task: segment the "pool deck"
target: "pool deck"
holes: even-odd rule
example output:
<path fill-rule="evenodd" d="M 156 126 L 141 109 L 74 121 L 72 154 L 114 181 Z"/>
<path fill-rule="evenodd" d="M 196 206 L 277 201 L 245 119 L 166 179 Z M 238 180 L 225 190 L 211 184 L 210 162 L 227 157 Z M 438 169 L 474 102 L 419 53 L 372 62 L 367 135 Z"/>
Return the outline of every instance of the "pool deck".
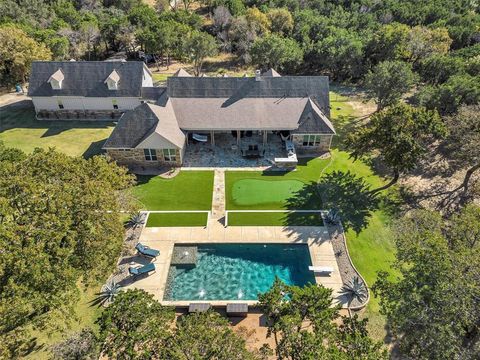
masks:
<path fill-rule="evenodd" d="M 316 282 L 333 289 L 333 296 L 336 301 L 343 284 L 327 227 L 294 226 L 290 227 L 272 226 L 234 226 L 226 227 L 217 219 L 211 219 L 207 227 L 158 227 L 144 228 L 140 237 L 140 242 L 150 247 L 160 250 L 160 254 L 153 262 L 157 270 L 148 276 L 140 277 L 126 287 L 129 288 L 139 288 L 153 294 L 155 298 L 164 305 L 185 306 L 194 301 L 162 301 L 174 244 L 187 243 L 191 244 L 198 243 L 275 243 L 308 244 L 313 266 L 328 266 L 333 268 L 334 272 L 329 275 L 315 274 Z M 233 300 L 223 301 L 204 301 L 199 302 L 209 302 L 214 306 L 224 306 L 228 303 L 239 302 L 255 305 L 257 301 L 237 301 Z"/>

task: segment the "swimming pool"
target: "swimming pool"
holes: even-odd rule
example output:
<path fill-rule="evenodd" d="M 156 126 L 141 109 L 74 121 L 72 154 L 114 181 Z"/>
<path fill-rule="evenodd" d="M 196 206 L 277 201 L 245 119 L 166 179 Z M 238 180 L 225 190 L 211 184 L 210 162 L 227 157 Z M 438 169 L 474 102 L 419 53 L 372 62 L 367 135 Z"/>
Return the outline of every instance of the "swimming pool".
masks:
<path fill-rule="evenodd" d="M 170 301 L 195 300 L 257 300 L 258 293 L 267 291 L 273 283 L 276 275 L 287 284 L 301 286 L 315 282 L 314 274 L 307 269 L 311 262 L 308 246 L 303 244 L 203 244 L 197 246 L 196 263 L 195 267 L 177 266 L 170 266 L 170 268 L 163 300 Z"/>

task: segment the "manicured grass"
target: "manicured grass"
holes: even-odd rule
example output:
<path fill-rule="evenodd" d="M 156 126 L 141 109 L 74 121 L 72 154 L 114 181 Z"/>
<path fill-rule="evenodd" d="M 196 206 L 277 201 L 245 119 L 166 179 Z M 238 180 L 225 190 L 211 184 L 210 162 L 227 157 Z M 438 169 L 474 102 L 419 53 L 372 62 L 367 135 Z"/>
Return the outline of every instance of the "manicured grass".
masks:
<path fill-rule="evenodd" d="M 226 189 L 226 208 L 229 210 L 271 210 L 294 209 L 319 209 L 321 206 L 321 201 L 317 194 L 307 191 L 310 184 L 318 179 L 322 171 L 328 164 L 331 160 L 313 159 L 301 159 L 296 171 L 287 172 L 273 171 L 258 172 L 246 171 L 229 171 L 225 172 Z M 305 197 L 300 203 L 298 199 L 303 197 Z"/>
<path fill-rule="evenodd" d="M 188 227 L 193 226 L 206 226 L 208 219 L 208 213 L 150 213 L 147 222 L 146 227 L 167 227 L 184 226 Z"/>
<path fill-rule="evenodd" d="M 282 202 L 292 194 L 299 192 L 305 185 L 304 182 L 297 180 L 286 180 L 276 181 L 253 179 L 240 179 L 233 184 L 232 189 L 232 199 L 234 203 L 240 206 L 251 206 Z"/>
<path fill-rule="evenodd" d="M 59 151 L 72 156 L 80 156 L 89 157 L 101 152 L 101 148 L 113 129 L 114 124 L 109 122 L 79 121 L 44 121 L 36 120 L 34 110 L 28 103 L 23 106 L 17 105 L 0 108 L 0 140 L 4 142 L 7 147 L 11 147 L 18 148 L 28 153 L 37 147 L 44 148 L 54 147 Z"/>
<path fill-rule="evenodd" d="M 178 175 L 170 179 L 164 179 L 158 176 L 138 176 L 138 185 L 133 189 L 133 193 L 139 201 L 142 208 L 146 210 L 210 210 L 212 202 L 214 171 L 181 171 Z"/>
<path fill-rule="evenodd" d="M 154 73 L 152 77 L 153 77 L 154 82 L 166 82 L 168 77 L 172 76 L 172 74 L 162 73 Z"/>
<path fill-rule="evenodd" d="M 323 222 L 319 213 L 313 213 L 277 212 L 255 212 L 237 213 L 233 212 L 228 214 L 228 226 L 323 226 Z"/>

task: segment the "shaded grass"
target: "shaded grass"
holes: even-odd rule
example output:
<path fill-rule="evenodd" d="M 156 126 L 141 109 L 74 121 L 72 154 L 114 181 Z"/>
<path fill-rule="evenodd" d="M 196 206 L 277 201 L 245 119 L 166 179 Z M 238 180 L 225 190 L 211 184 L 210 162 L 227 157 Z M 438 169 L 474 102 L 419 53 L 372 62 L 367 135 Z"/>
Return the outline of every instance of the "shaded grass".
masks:
<path fill-rule="evenodd" d="M 133 193 L 139 201 L 142 208 L 148 210 L 210 210 L 212 205 L 213 185 L 214 171 L 181 171 L 178 175 L 170 179 L 165 179 L 158 176 L 137 176 L 138 185 L 134 187 Z"/>
<path fill-rule="evenodd" d="M 206 226 L 208 219 L 208 213 L 150 213 L 147 222 L 146 227 L 165 227 L 184 226 L 188 227 L 191 226 Z"/>
<path fill-rule="evenodd" d="M 237 213 L 233 212 L 228 214 L 228 225 L 231 226 L 323 226 L 323 221 L 319 213 L 289 213 L 281 212 L 283 213 L 273 212 L 269 213 L 263 212 L 259 212 Z"/>
<path fill-rule="evenodd" d="M 27 101 L 27 104 L 17 104 L 0 108 L 0 140 L 4 142 L 7 147 L 12 147 L 20 149 L 28 153 L 32 152 L 36 147 L 43 148 L 47 148 L 54 147 L 59 151 L 71 156 L 80 156 L 89 157 L 101 152 L 101 147 L 113 130 L 114 124 L 109 122 L 79 121 L 44 121 L 36 120 L 34 111 Z"/>
<path fill-rule="evenodd" d="M 32 352 L 24 358 L 29 359 L 42 360 L 52 358 L 50 350 L 52 345 L 66 338 L 70 335 L 84 328 L 93 328 L 96 332 L 97 326 L 95 323 L 103 308 L 91 305 L 93 301 L 97 296 L 98 288 L 90 288 L 86 289 L 81 285 L 79 285 L 80 294 L 80 298 L 77 304 L 75 304 L 73 312 L 68 319 L 56 319 L 55 324 L 56 330 L 52 332 L 36 330 L 30 332 L 31 336 L 35 338 L 38 350 Z"/>

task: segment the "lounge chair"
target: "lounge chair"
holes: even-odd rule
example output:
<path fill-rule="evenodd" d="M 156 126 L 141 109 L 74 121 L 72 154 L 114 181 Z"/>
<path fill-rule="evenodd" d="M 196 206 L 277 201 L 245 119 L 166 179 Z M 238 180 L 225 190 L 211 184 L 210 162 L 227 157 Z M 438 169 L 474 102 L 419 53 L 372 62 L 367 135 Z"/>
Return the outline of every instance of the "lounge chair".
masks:
<path fill-rule="evenodd" d="M 189 313 L 200 312 L 205 312 L 209 310 L 211 306 L 211 304 L 209 303 L 190 303 L 189 306 L 188 311 Z"/>
<path fill-rule="evenodd" d="M 143 275 L 141 274 L 146 274 L 152 271 L 155 271 L 155 265 L 152 263 L 150 263 L 140 267 L 132 267 L 134 266 L 129 267 L 129 273 L 134 276 Z"/>
<path fill-rule="evenodd" d="M 246 303 L 228 303 L 226 309 L 226 311 L 227 315 L 239 317 L 246 317 L 248 314 L 248 304 Z"/>
<path fill-rule="evenodd" d="M 138 243 L 135 247 L 139 254 L 143 255 L 144 256 L 152 258 L 156 258 L 160 253 L 160 251 L 158 250 L 152 249 L 140 243 Z"/>
<path fill-rule="evenodd" d="M 333 272 L 334 271 L 333 267 L 325 266 L 309 266 L 309 270 L 314 272 L 321 273 L 329 273 L 329 274 Z"/>

